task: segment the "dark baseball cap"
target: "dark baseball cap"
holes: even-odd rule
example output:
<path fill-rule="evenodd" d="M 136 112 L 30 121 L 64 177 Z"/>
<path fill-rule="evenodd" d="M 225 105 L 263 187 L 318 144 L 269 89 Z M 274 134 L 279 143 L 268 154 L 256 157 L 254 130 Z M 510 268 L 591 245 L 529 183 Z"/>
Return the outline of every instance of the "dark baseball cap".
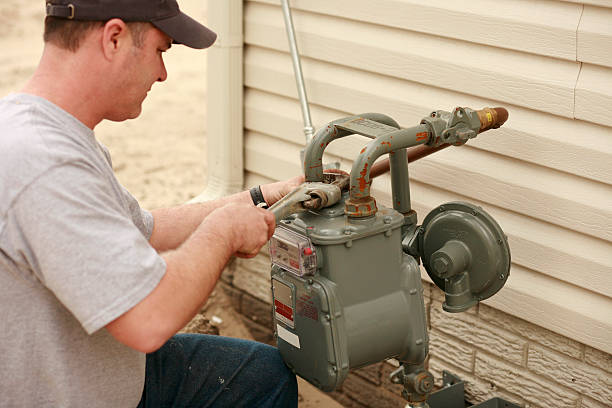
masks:
<path fill-rule="evenodd" d="M 46 5 L 46 15 L 62 18 L 81 21 L 107 21 L 113 18 L 119 18 L 127 22 L 149 22 L 173 39 L 174 43 L 183 44 L 192 48 L 201 49 L 209 47 L 213 44 L 217 37 L 216 33 L 180 11 L 176 0 L 49 0 Z"/>

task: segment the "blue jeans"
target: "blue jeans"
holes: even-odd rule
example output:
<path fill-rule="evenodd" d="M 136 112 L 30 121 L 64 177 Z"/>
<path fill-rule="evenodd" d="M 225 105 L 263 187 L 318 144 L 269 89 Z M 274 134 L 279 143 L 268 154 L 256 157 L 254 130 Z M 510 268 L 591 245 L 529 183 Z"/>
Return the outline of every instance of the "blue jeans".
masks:
<path fill-rule="evenodd" d="M 297 407 L 297 384 L 295 376 L 284 363 L 277 349 L 271 346 L 257 342 L 218 336 L 194 334 L 180 334 L 174 336 L 156 352 L 147 355 L 145 386 L 138 408 L 167 407 L 255 407 L 259 408 L 274 407 Z"/>

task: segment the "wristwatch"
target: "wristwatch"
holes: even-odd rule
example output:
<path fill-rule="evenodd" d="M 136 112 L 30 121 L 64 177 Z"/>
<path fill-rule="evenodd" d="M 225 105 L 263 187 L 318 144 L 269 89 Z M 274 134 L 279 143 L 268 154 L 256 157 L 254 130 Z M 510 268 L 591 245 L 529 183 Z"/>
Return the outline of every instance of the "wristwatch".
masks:
<path fill-rule="evenodd" d="M 269 208 L 263 196 L 261 189 L 262 188 L 258 185 L 259 186 L 254 187 L 249 190 L 252 200 L 255 205 L 256 206 L 264 209 L 268 209 Z"/>

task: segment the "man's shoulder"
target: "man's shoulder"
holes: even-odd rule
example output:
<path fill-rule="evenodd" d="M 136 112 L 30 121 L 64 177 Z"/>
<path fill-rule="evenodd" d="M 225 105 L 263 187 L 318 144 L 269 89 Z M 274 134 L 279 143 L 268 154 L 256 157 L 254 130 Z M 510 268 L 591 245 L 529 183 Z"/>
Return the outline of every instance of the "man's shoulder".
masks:
<path fill-rule="evenodd" d="M 29 168 L 34 171 L 49 166 L 54 166 L 61 162 L 81 158 L 95 152 L 95 142 L 93 132 L 58 107 L 43 99 L 32 95 L 14 94 L 4 98 L 0 99 L 0 159 L 0 173 L 15 165 L 28 163 L 28 167 L 20 166 L 22 171 Z"/>
<path fill-rule="evenodd" d="M 98 160 L 93 133 L 71 123 L 66 113 L 35 97 L 24 95 L 11 95 L 0 100 L 0 215 L 10 207 L 10 203 L 29 185 L 40 177 L 60 166 L 76 162 L 86 162 L 93 165 Z"/>

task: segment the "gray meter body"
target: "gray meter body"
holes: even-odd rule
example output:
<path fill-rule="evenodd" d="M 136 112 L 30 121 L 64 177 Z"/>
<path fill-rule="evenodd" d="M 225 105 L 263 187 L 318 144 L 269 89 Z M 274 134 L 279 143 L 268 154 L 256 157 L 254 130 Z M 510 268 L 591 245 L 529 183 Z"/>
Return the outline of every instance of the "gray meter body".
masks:
<path fill-rule="evenodd" d="M 349 369 L 375 363 L 391 357 L 397 357 L 404 361 L 422 362 L 427 353 L 427 334 L 420 272 L 416 260 L 402 251 L 401 231 L 405 218 L 393 209 L 382 208 L 371 218 L 351 221 L 343 212 L 344 200 L 317 213 L 306 212 L 282 221 L 270 243 L 275 322 L 278 347 L 286 363 L 298 371 L 299 375 L 326 391 L 334 390 L 342 383 Z M 286 252 L 275 250 L 279 246 L 287 246 L 287 237 L 293 237 L 295 248 L 308 240 L 317 259 L 318 268 L 300 275 L 300 268 L 287 268 Z M 296 258 L 291 262 L 299 266 L 304 251 L 294 251 Z M 348 282 L 341 286 L 334 282 Z"/>

